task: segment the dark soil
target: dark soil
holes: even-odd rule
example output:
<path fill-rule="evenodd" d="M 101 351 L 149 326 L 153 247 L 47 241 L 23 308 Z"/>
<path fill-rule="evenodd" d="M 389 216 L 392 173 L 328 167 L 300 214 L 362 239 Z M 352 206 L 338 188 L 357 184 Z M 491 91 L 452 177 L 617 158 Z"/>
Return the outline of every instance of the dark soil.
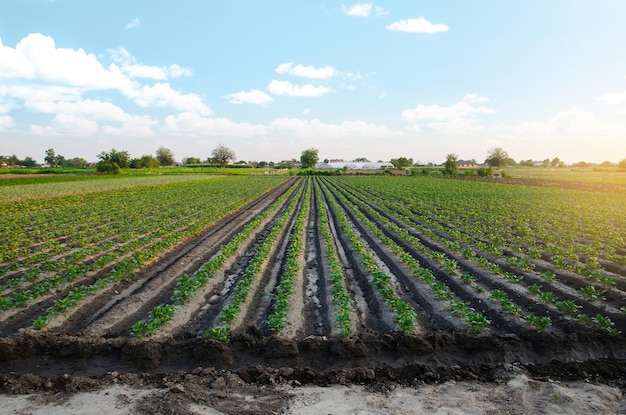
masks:
<path fill-rule="evenodd" d="M 490 306 L 479 296 L 472 296 L 466 287 L 414 250 L 409 252 L 446 282 L 459 298 L 467 301 L 502 325 L 488 333 L 475 334 L 455 322 L 455 317 L 439 309 L 425 286 L 406 273 L 406 269 L 353 217 L 348 216 L 367 244 L 393 274 L 398 285 L 404 287 L 403 297 L 422 313 L 426 331 L 420 335 L 406 335 L 397 331 L 384 300 L 373 288 L 366 270 L 339 227 L 336 216 L 331 210 L 331 223 L 347 278 L 346 285 L 356 308 L 358 332 L 348 337 L 336 335 L 331 293 L 322 278 L 328 269 L 319 231 L 315 203 L 308 223 L 303 280 L 303 325 L 292 339 L 270 335 L 256 317 L 267 314 L 267 306 L 256 297 L 244 312 L 245 324 L 234 331 L 228 345 L 198 337 L 198 314 L 172 335 L 151 339 L 138 339 L 129 334 L 128 327 L 154 305 L 167 299 L 175 278 L 185 272 L 193 272 L 225 242 L 293 183 L 289 183 L 217 224 L 200 237 L 180 247 L 142 273 L 134 282 L 103 295 L 70 316 L 53 330 L 34 331 L 21 324 L 8 323 L 0 328 L 0 392 L 16 394 L 35 393 L 71 393 L 96 389 L 119 382 L 132 386 L 165 388 L 169 391 L 164 397 L 139 403 L 137 410 L 144 413 L 189 413 L 185 402 L 204 403 L 225 413 L 278 413 L 288 397 L 270 388 L 277 384 L 299 385 L 364 384 L 383 391 L 393 384 L 412 385 L 466 380 L 493 382 L 504 367 L 515 365 L 538 379 L 589 380 L 606 382 L 622 386 L 626 378 L 626 337 L 623 333 L 611 334 L 581 326 L 571 331 L 565 323 L 556 323 L 558 329 L 539 333 Z M 160 278 L 164 278 L 159 292 L 147 303 L 123 317 L 106 332 L 86 330 L 145 290 Z M 279 279 L 271 269 L 280 269 L 286 238 L 268 262 L 259 290 L 272 292 Z M 238 274 L 255 248 L 252 241 L 246 252 L 228 271 Z M 454 258 L 488 286 L 491 276 L 473 269 L 460 257 Z M 207 297 L 206 317 L 215 312 L 210 301 L 225 286 L 216 283 L 216 287 Z M 255 407 L 250 407 L 237 391 L 242 391 L 263 398 Z M 525 306 L 534 300 L 520 297 L 515 300 Z M 516 292 L 505 285 L 499 285 L 512 295 Z M 444 249 L 425 238 L 435 249 Z M 542 305 L 540 311 L 551 312 Z"/>

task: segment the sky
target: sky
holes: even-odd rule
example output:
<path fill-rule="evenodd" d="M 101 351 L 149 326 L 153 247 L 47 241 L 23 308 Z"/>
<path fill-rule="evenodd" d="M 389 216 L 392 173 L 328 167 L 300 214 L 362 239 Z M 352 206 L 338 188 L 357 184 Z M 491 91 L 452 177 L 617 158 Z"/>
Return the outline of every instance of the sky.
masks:
<path fill-rule="evenodd" d="M 133 158 L 155 153 L 160 146 L 172 150 L 177 161 L 190 156 L 206 159 L 220 143 L 234 150 L 239 161 L 275 161 L 298 159 L 304 149 L 318 148 L 320 158 L 352 160 L 362 156 L 374 161 L 406 157 L 422 163 L 443 163 L 448 154 L 456 154 L 459 159 L 483 161 L 491 148 L 501 147 L 515 160 L 558 158 L 568 163 L 618 161 L 626 157 L 626 2 L 622 0 L 430 1 L 374 1 L 370 2 L 259 0 L 2 0 L 0 19 L 0 155 L 29 156 L 42 163 L 49 147 L 67 159 L 78 156 L 94 162 L 100 152 L 112 149 L 128 151 Z"/>

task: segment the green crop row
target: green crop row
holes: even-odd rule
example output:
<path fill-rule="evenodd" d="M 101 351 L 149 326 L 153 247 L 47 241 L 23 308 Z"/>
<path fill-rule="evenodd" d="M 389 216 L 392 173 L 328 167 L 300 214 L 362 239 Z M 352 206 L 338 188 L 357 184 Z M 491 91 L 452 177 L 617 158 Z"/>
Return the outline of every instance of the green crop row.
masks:
<path fill-rule="evenodd" d="M 220 252 L 205 263 L 192 275 L 185 274 L 177 280 L 176 286 L 168 304 L 162 304 L 156 307 L 170 306 L 173 307 L 173 314 L 176 311 L 175 304 L 185 304 L 192 298 L 196 291 L 207 283 L 224 264 L 239 248 L 246 241 L 247 241 L 260 224 L 278 209 L 292 192 L 285 192 L 278 198 L 266 209 L 259 214 L 239 232 L 231 238 L 231 240 L 221 248 Z M 168 322 L 163 320 L 154 318 L 154 313 L 151 312 L 147 319 L 136 322 L 131 328 L 132 333 L 139 337 L 148 336 L 154 334 L 160 327 Z"/>
<path fill-rule="evenodd" d="M 376 218 L 382 225 L 386 226 L 404 240 L 424 253 L 431 258 L 436 258 L 436 253 L 423 245 L 415 238 L 408 234 L 405 229 L 399 227 L 381 215 L 366 204 L 335 187 L 336 193 L 341 200 L 350 207 L 352 212 L 358 217 L 360 221 L 370 229 L 382 243 L 389 247 L 394 254 L 405 264 L 414 276 L 423 280 L 431 289 L 438 300 L 448 302 L 451 312 L 459 317 L 468 324 L 472 331 L 479 332 L 486 331 L 490 322 L 481 312 L 475 310 L 465 303 L 455 300 L 453 294 L 445 283 L 436 279 L 432 271 L 421 266 L 418 260 L 388 237 L 382 229 L 364 215 L 359 208 Z"/>
<path fill-rule="evenodd" d="M 292 199 L 273 225 L 269 233 L 263 241 L 258 247 L 253 258 L 244 271 L 239 281 L 236 285 L 233 291 L 231 302 L 222 308 L 218 316 L 224 325 L 209 328 L 205 330 L 205 338 L 223 341 L 228 339 L 223 337 L 225 333 L 230 333 L 230 328 L 237 318 L 241 310 L 241 306 L 247 298 L 249 293 L 253 287 L 254 279 L 262 272 L 264 263 L 267 261 L 268 257 L 278 240 L 286 225 L 292 216 L 302 195 L 304 189 L 300 188 L 298 196 Z"/>
<path fill-rule="evenodd" d="M 128 245 L 121 246 L 117 250 L 94 262 L 95 267 L 109 269 L 99 280 L 92 284 L 86 284 L 74 287 L 66 298 L 62 298 L 55 301 L 54 305 L 47 310 L 46 314 L 34 321 L 34 327 L 41 328 L 45 327 L 51 318 L 64 312 L 75 306 L 84 298 L 89 295 L 94 295 L 114 283 L 131 280 L 137 270 L 154 260 L 164 253 L 182 242 L 195 236 L 212 223 L 233 208 L 231 203 L 225 207 L 215 206 L 211 209 L 207 209 L 200 219 L 181 225 L 171 221 L 163 224 L 157 223 L 152 226 L 160 226 L 159 230 L 134 241 Z M 49 290 L 67 281 L 56 281 L 52 278 L 52 283 L 48 283 L 49 279 L 37 285 L 44 290 Z M 214 183 L 221 183 L 215 190 L 222 188 L 227 192 L 229 187 L 223 182 L 210 182 Z M 37 292 L 30 290 L 25 290 L 20 295 L 35 296 Z M 247 200 L 246 195 L 242 193 L 238 203 L 242 204 Z M 84 275 L 75 275 L 76 279 Z M 178 214 L 173 210 L 174 217 Z M 264 189 L 260 187 L 257 191 Z"/>
<path fill-rule="evenodd" d="M 311 186 L 307 185 L 301 205 L 292 230 L 287 251 L 286 263 L 274 296 L 275 303 L 273 312 L 268 317 L 268 324 L 272 332 L 280 332 L 285 326 L 291 298 L 294 292 L 294 284 L 298 274 L 302 272 L 302 266 L 300 262 L 300 258 L 304 249 L 306 233 L 306 222 L 310 210 Z"/>
<path fill-rule="evenodd" d="M 343 267 L 341 263 L 337 258 L 337 251 L 333 235 L 331 231 L 328 215 L 324 201 L 320 193 L 319 184 L 316 184 L 317 204 L 319 215 L 319 221 L 320 231 L 326 247 L 326 255 L 329 267 L 329 279 L 332 285 L 333 300 L 338 309 L 335 319 L 344 337 L 349 336 L 351 332 L 351 323 L 354 312 L 350 297 L 345 286 L 345 276 Z"/>
<path fill-rule="evenodd" d="M 488 260 L 479 250 L 488 251 L 493 256 L 504 256 L 501 249 L 493 249 L 493 245 L 481 242 L 476 243 L 477 249 L 465 244 L 472 241 L 471 236 L 461 234 L 454 228 L 447 228 L 437 222 L 420 215 L 417 220 L 414 212 L 409 211 L 410 201 L 401 201 L 389 194 L 382 193 L 380 188 L 377 193 L 370 192 L 359 197 L 366 198 L 377 207 L 390 213 L 389 208 L 393 210 L 393 215 L 401 220 L 408 226 L 414 227 L 421 233 L 443 245 L 451 251 L 460 253 L 467 259 L 473 261 L 481 266 L 513 283 L 519 284 L 528 289 L 531 294 L 538 296 L 541 301 L 555 307 L 559 311 L 563 312 L 562 308 L 574 302 L 560 300 L 554 293 L 547 291 L 539 293 L 532 292 L 533 286 L 526 287 L 522 284 L 523 276 L 502 271 L 499 265 Z M 601 300 L 603 291 L 590 285 L 578 290 L 578 294 L 586 300 L 591 302 Z M 565 313 L 577 317 L 582 323 L 587 323 L 591 320 L 600 328 L 610 331 L 614 331 L 614 327 L 605 321 L 610 318 L 599 314 L 603 319 L 590 319 L 588 315 Z M 510 256 L 503 263 L 508 263 L 528 273 L 534 273 L 534 266 L 531 261 L 525 258 L 510 259 Z M 545 330 L 548 325 L 543 316 L 538 320 L 530 313 L 529 325 L 533 325 L 540 330 Z M 409 233 L 405 228 L 398 228 L 392 221 L 384 222 L 390 229 L 398 232 L 403 237 Z M 555 273 L 545 272 L 538 276 L 552 282 Z M 445 266 L 445 254 L 441 253 L 438 262 Z M 435 231 L 420 224 L 421 222 L 427 223 L 435 229 Z M 448 236 L 442 236 L 446 230 L 450 231 Z M 449 274 L 455 267 L 446 268 Z M 458 241 L 450 239 L 458 236 Z M 507 307 L 512 311 L 517 311 L 512 307 Z M 373 215 L 378 215 L 370 208 Z M 350 186 L 351 192 L 356 190 Z M 419 242 L 416 238 L 412 237 L 415 241 Z M 411 212 L 414 216 L 410 217 Z M 381 219 L 380 215 L 376 218 Z M 601 326 L 598 321 L 602 322 Z"/>
<path fill-rule="evenodd" d="M 411 333 L 415 331 L 416 319 L 417 315 L 414 309 L 398 296 L 393 287 L 391 277 L 380 269 L 374 256 L 368 251 L 359 234 L 353 229 L 348 220 L 346 215 L 335 200 L 328 188 L 324 187 L 323 191 L 327 200 L 330 204 L 343 232 L 346 234 L 355 252 L 359 255 L 367 272 L 369 272 L 373 283 L 394 315 L 394 319 L 399 328 L 406 333 Z"/>

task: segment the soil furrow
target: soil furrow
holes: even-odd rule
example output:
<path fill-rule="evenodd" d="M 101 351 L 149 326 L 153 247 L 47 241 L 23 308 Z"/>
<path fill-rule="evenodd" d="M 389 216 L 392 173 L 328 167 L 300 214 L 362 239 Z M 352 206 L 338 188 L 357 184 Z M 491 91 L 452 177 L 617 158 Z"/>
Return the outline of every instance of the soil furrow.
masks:
<path fill-rule="evenodd" d="M 326 195 L 323 195 L 330 212 L 337 239 L 340 243 L 348 266 L 348 275 L 358 288 L 365 303 L 358 301 L 361 298 L 355 298 L 357 307 L 360 311 L 362 316 L 362 320 L 368 328 L 380 332 L 389 332 L 397 330 L 394 322 L 393 317 L 384 300 L 375 290 L 369 277 L 369 275 L 357 253 L 352 248 L 351 243 L 345 233 L 341 231 L 341 226 L 333 207 L 328 202 Z"/>
<path fill-rule="evenodd" d="M 77 319 L 79 326 L 73 326 L 73 321 L 68 321 L 64 327 L 66 331 L 77 331 L 83 326 L 89 334 L 99 335 L 104 330 L 110 333 L 122 333 L 138 320 L 144 317 L 146 311 L 161 303 L 165 303 L 171 295 L 178 279 L 184 274 L 192 274 L 219 251 L 222 246 L 249 223 L 261 211 L 267 209 L 274 199 L 287 190 L 287 185 L 280 187 L 256 200 L 212 226 L 196 243 L 182 250 L 175 256 L 167 261 L 156 265 L 151 269 L 146 271 L 146 277 L 137 282 L 125 292 L 121 293 L 110 300 L 101 308 L 97 309 L 98 304 L 88 304 L 93 309 L 81 311 L 87 316 L 93 316 L 88 320 Z"/>

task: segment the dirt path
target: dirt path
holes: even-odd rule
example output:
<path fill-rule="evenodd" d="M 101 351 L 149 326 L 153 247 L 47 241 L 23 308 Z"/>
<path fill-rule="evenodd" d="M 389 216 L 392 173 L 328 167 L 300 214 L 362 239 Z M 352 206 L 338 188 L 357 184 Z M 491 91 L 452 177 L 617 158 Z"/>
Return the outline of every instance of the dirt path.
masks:
<path fill-rule="evenodd" d="M 409 386 L 391 382 L 324 386 L 302 385 L 292 382 L 281 382 L 279 374 L 271 385 L 249 385 L 236 375 L 199 368 L 183 379 L 175 375 L 164 375 L 160 380 L 111 372 L 104 380 L 64 378 L 48 381 L 46 392 L 33 393 L 26 381 L 15 378 L 3 380 L 0 396 L 0 415 L 31 414 L 64 415 L 68 413 L 105 413 L 113 415 L 142 414 L 170 414 L 174 415 L 201 414 L 211 415 L 226 414 L 346 414 L 350 413 L 387 414 L 587 414 L 626 414 L 626 402 L 623 389 L 617 385 L 586 381 L 571 381 L 547 379 L 535 379 L 523 370 L 512 366 L 501 370 L 493 382 L 451 380 L 440 383 L 419 383 Z M 31 385 L 38 379 L 30 378 Z"/>

